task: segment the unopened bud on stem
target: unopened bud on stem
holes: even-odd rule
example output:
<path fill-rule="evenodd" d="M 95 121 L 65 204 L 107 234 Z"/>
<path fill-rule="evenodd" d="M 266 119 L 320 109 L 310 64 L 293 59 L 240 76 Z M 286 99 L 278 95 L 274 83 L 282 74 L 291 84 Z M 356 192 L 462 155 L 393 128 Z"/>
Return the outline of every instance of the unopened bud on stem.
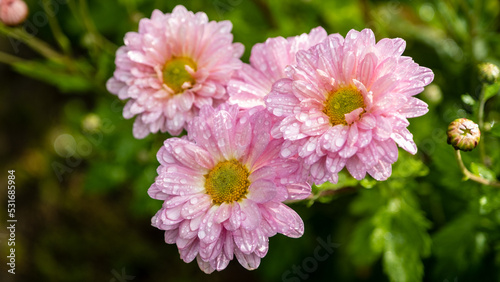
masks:
<path fill-rule="evenodd" d="M 448 144 L 451 144 L 456 150 L 469 151 L 473 150 L 476 147 L 480 140 L 480 131 L 478 125 L 472 121 L 464 118 L 459 118 L 450 123 L 447 133 L 448 138 L 447 139 Z"/>
<path fill-rule="evenodd" d="M 500 74 L 500 69 L 495 65 L 491 63 L 482 63 L 478 65 L 479 69 L 479 77 L 480 81 L 484 83 L 491 84 L 495 83 L 499 78 Z"/>
<path fill-rule="evenodd" d="M 20 0 L 0 0 L 0 21 L 7 25 L 11 26 L 15 26 L 20 24 L 24 22 L 28 15 L 28 6 L 24 1 Z"/>

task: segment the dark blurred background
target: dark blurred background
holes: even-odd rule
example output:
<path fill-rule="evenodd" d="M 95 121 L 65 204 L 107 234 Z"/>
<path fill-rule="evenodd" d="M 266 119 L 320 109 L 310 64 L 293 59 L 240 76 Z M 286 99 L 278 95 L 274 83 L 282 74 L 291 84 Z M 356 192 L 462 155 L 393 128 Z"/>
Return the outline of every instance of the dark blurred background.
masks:
<path fill-rule="evenodd" d="M 7 274 L 8 229 L 0 228 L 0 281 L 356 281 L 500 281 L 500 189 L 464 181 L 454 159 L 452 147 L 446 144 L 446 129 L 449 122 L 459 117 L 476 118 L 481 85 L 477 77 L 477 63 L 487 61 L 500 65 L 500 4 L 497 0 L 389 1 L 331 1 L 299 0 L 283 1 L 243 0 L 178 1 L 120 0 L 115 1 L 27 0 L 31 12 L 23 26 L 13 29 L 2 26 L 0 36 L 0 177 L 1 227 L 6 222 L 7 184 L 8 170 L 15 170 L 16 198 L 16 275 Z M 293 239 L 280 235 L 270 238 L 270 250 L 256 271 L 246 271 L 235 259 L 224 272 L 205 275 L 195 263 L 186 264 L 180 260 L 176 246 L 163 243 L 163 232 L 150 225 L 150 219 L 161 206 L 161 202 L 148 197 L 147 190 L 156 177 L 156 154 L 167 134 L 158 134 L 139 141 L 132 137 L 132 120 L 124 120 L 121 114 L 124 103 L 106 91 L 105 83 L 114 70 L 114 53 L 127 31 L 135 31 L 141 18 L 150 16 L 154 8 L 169 13 L 178 4 L 184 4 L 188 10 L 206 12 L 210 20 L 230 20 L 233 24 L 234 41 L 243 43 L 246 49 L 242 60 L 247 62 L 253 45 L 269 37 L 298 35 L 320 25 L 330 33 L 346 34 L 350 29 L 372 28 L 378 39 L 400 37 L 407 41 L 406 55 L 435 72 L 435 80 L 419 97 L 429 104 L 430 111 L 425 116 L 410 120 L 410 129 L 420 150 L 414 157 L 402 150 L 389 181 L 379 183 L 368 178 L 359 182 L 341 172 L 339 184 L 314 188 L 315 193 L 330 189 L 329 196 L 291 205 L 303 218 L 307 228 L 302 239 Z M 500 101 L 498 93 L 486 102 L 485 128 L 482 138 L 486 154 L 482 160 L 478 151 L 461 154 L 473 173 L 495 180 L 500 172 L 500 152 L 499 139 Z M 325 242 L 335 246 L 330 249 L 324 247 Z M 327 255 L 318 259 L 317 252 Z"/>

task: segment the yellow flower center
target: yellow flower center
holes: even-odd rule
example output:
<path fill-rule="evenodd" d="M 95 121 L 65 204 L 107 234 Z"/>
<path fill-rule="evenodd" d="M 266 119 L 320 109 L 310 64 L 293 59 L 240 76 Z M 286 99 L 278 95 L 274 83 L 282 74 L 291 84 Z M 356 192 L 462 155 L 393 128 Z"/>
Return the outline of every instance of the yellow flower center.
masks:
<path fill-rule="evenodd" d="M 358 108 L 365 108 L 364 100 L 363 96 L 360 91 L 353 87 L 349 86 L 330 92 L 324 104 L 323 112 L 330 118 L 330 122 L 332 126 L 340 124 L 348 125 L 345 119 L 345 114 L 347 114 Z"/>
<path fill-rule="evenodd" d="M 185 70 L 185 65 L 187 65 L 196 71 L 196 63 L 192 59 L 185 57 L 174 57 L 166 63 L 163 68 L 163 82 L 171 89 L 176 93 L 181 93 L 185 90 L 181 87 L 185 82 L 189 82 L 192 85 L 194 85 L 195 81 L 193 77 Z"/>
<path fill-rule="evenodd" d="M 243 199 L 248 192 L 248 187 L 250 186 L 250 182 L 248 179 L 249 173 L 247 168 L 242 165 L 239 161 L 232 159 L 234 160 L 225 161 L 218 163 L 205 177 L 205 185 L 206 193 L 211 196 L 213 203 L 219 205 L 224 202 L 229 203 Z"/>

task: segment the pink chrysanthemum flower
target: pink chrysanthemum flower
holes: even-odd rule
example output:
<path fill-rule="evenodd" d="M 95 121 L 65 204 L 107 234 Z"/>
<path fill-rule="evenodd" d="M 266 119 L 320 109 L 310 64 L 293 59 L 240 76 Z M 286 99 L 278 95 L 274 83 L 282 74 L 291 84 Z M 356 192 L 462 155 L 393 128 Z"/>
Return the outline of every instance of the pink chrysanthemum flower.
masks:
<path fill-rule="evenodd" d="M 116 69 L 112 78 L 107 81 L 107 89 L 123 100 L 130 98 L 124 109 L 123 114 L 126 119 L 137 115 L 132 132 L 136 138 L 143 138 L 150 133 L 165 132 L 175 135 L 181 133 L 186 123 L 196 115 L 202 105 L 211 105 L 223 102 L 228 98 L 225 88 L 233 72 L 241 67 L 240 57 L 245 49 L 240 43 L 232 43 L 233 37 L 231 33 L 232 26 L 229 21 L 209 22 L 206 14 L 201 12 L 194 14 L 181 5 L 175 7 L 172 13 L 164 14 L 158 10 L 153 11 L 151 19 L 141 19 L 139 26 L 139 31 L 126 33 L 124 46 L 120 47 L 116 54 Z"/>
<path fill-rule="evenodd" d="M 206 273 L 223 270 L 235 255 L 242 266 L 248 269 L 256 269 L 268 250 L 268 238 L 278 233 L 291 237 L 300 237 L 303 233 L 303 222 L 296 212 L 281 202 L 290 199 L 303 199 L 309 195 L 312 187 L 306 182 L 307 172 L 303 173 L 300 162 L 296 159 L 279 159 L 279 150 L 282 140 L 273 139 L 270 135 L 270 131 L 276 118 L 262 107 L 240 112 L 237 106 L 220 105 L 218 109 L 206 106 L 201 109 L 200 115 L 188 124 L 188 138 L 168 138 L 157 154 L 160 165 L 155 183 L 150 187 L 148 194 L 155 199 L 164 200 L 163 208 L 152 218 L 152 225 L 165 231 L 165 241 L 170 244 L 176 243 L 182 259 L 186 262 L 190 262 L 196 258 L 201 269 Z"/>
<path fill-rule="evenodd" d="M 236 72 L 233 78 L 228 85 L 229 103 L 233 104 L 237 104 L 242 108 L 246 109 L 261 105 L 265 105 L 264 98 L 270 91 L 274 82 L 282 78 L 286 77 L 285 70 L 286 66 L 296 63 L 296 53 L 300 50 L 306 50 L 324 40 L 327 36 L 326 32 L 322 27 L 318 27 L 311 30 L 309 34 L 304 33 L 298 36 L 285 38 L 281 37 L 271 38 L 267 39 L 265 43 L 258 43 L 253 46 L 250 59 L 250 64 L 243 64 L 242 68 Z"/>
<path fill-rule="evenodd" d="M 281 150 L 281 155 L 285 157 L 298 154 L 310 168 L 311 175 L 316 183 L 322 183 L 326 181 L 337 182 L 339 171 L 346 167 L 352 176 L 359 180 L 364 178 L 367 172 L 377 180 L 385 180 L 391 175 L 391 164 L 398 159 L 398 150 L 396 144 L 414 155 L 417 150 L 412 134 L 407 130 L 408 118 L 421 116 L 428 111 L 427 104 L 412 96 L 421 92 L 433 79 L 432 71 L 415 63 L 410 57 L 401 56 L 405 48 L 405 41 L 401 39 L 383 39 L 376 43 L 373 31 L 366 29 L 360 32 L 351 29 L 345 39 L 337 34 L 331 35 L 324 41 L 306 51 L 298 51 L 297 56 L 297 64 L 287 69 L 288 77 L 275 83 L 271 92 L 266 99 L 267 109 L 275 115 L 284 118 L 273 131 L 274 137 L 282 137 L 286 140 Z"/>

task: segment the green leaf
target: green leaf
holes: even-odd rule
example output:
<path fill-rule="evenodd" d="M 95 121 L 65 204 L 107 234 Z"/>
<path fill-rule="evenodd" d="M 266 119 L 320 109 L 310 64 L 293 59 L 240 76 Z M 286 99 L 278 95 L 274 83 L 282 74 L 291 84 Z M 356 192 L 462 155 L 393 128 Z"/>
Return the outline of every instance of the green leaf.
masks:
<path fill-rule="evenodd" d="M 454 275 L 458 272 L 461 272 L 471 268 L 478 263 L 484 254 L 485 246 L 484 238 L 477 231 L 478 225 L 480 218 L 475 214 L 466 213 L 458 217 L 439 230 L 433 237 L 433 253 L 437 259 L 436 272 L 440 274 L 447 274 Z"/>
<path fill-rule="evenodd" d="M 488 180 L 492 181 L 496 180 L 496 177 L 494 172 L 489 169 L 485 166 L 481 164 L 472 162 L 470 165 L 470 168 L 472 173 Z"/>
<path fill-rule="evenodd" d="M 500 89 L 500 81 L 490 85 L 485 86 L 484 93 L 484 99 L 487 100 L 492 97 L 499 93 Z"/>
<path fill-rule="evenodd" d="M 370 217 L 358 223 L 352 234 L 352 237 L 347 247 L 348 251 L 352 258 L 353 263 L 358 266 L 368 266 L 374 263 L 380 256 L 381 252 L 377 249 L 372 248 L 371 241 L 367 240 L 374 232 L 374 226 L 372 222 Z"/>
<path fill-rule="evenodd" d="M 472 98 L 469 94 L 465 94 L 461 96 L 461 98 L 464 104 L 466 104 L 472 106 L 474 105 L 476 101 L 475 101 L 473 97 Z"/>
<path fill-rule="evenodd" d="M 430 222 L 426 218 L 423 213 L 417 206 L 415 196 L 409 188 L 403 189 L 395 188 L 387 182 L 377 186 L 381 189 L 361 189 L 358 197 L 351 205 L 351 213 L 359 215 L 363 214 L 366 216 L 356 227 L 352 238 L 348 246 L 348 251 L 355 265 L 364 266 L 371 264 L 381 255 L 384 269 L 391 281 L 421 281 L 424 273 L 422 258 L 430 255 L 430 246 L 431 240 L 427 230 L 430 226 Z"/>
<path fill-rule="evenodd" d="M 401 208 L 396 212 L 390 212 L 386 216 L 388 217 L 390 225 L 386 226 L 387 233 L 385 235 L 385 245 L 383 257 L 383 263 L 385 272 L 389 275 L 391 281 L 421 281 L 423 276 L 423 265 L 421 258 L 429 255 L 430 251 L 430 237 L 426 231 L 429 227 L 429 223 L 420 210 L 413 209 L 412 207 L 402 204 Z"/>
<path fill-rule="evenodd" d="M 393 173 L 391 176 L 392 179 L 397 178 L 404 178 L 406 179 L 410 177 L 419 177 L 426 176 L 429 172 L 429 168 L 419 159 L 415 156 L 411 155 L 401 149 L 400 150 L 400 157 L 398 161 L 394 164 L 393 169 Z"/>
<path fill-rule="evenodd" d="M 430 253 L 430 237 L 427 232 L 430 222 L 426 219 L 421 210 L 410 205 L 407 203 L 414 201 L 403 197 L 395 197 L 390 199 L 386 206 L 380 209 L 374 217 L 373 222 L 376 228 L 371 238 L 372 248 L 383 250 L 383 262 L 384 270 L 388 275 L 391 281 L 421 281 L 423 276 L 423 265 L 421 258 L 428 256 Z M 405 197 L 411 197 L 409 194 Z"/>
<path fill-rule="evenodd" d="M 492 123 L 492 126 L 490 131 L 489 132 L 493 135 L 497 137 L 500 137 L 500 123 L 494 122 L 496 123 Z"/>
<path fill-rule="evenodd" d="M 360 181 L 361 186 L 363 186 L 365 188 L 370 189 L 374 187 L 377 183 L 377 180 L 370 178 L 366 177 Z"/>

